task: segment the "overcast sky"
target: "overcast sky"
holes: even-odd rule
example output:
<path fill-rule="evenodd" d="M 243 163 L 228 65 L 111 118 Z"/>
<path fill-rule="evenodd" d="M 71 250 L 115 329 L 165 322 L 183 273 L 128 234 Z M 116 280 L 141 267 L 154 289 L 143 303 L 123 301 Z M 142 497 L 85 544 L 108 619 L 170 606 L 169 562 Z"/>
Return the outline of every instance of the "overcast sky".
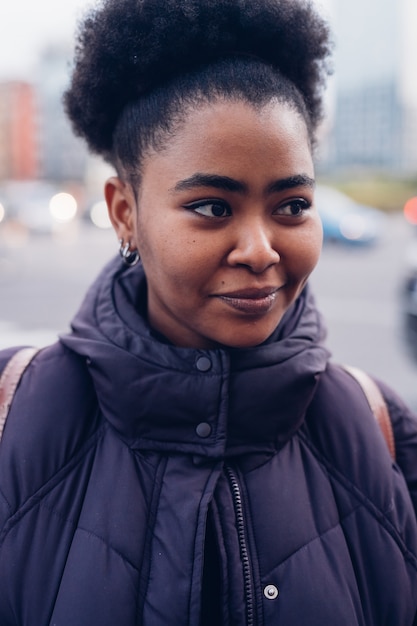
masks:
<path fill-rule="evenodd" d="M 37 54 L 47 42 L 52 41 L 72 40 L 77 17 L 86 8 L 91 5 L 90 0 L 0 0 L 0 78 L 28 78 L 35 63 Z"/>

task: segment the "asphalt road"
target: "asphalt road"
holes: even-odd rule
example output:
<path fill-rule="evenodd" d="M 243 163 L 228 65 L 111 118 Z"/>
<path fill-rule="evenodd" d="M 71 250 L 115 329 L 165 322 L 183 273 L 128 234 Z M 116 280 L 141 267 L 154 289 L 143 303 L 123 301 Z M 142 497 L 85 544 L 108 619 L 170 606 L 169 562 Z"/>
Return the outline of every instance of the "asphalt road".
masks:
<path fill-rule="evenodd" d="M 406 251 L 413 235 L 401 217 L 390 219 L 386 235 L 381 243 L 375 247 L 359 249 L 332 245 L 325 245 L 320 262 L 311 279 L 319 306 L 325 316 L 328 327 L 328 344 L 335 360 L 360 367 L 388 382 L 417 411 L 417 367 L 408 356 L 402 336 L 399 291 L 405 268 Z M 58 333 L 67 330 L 70 319 L 76 311 L 88 286 L 104 264 L 118 250 L 115 234 L 84 225 L 75 230 L 56 237 L 26 237 L 22 234 L 0 232 L 0 348 L 18 344 L 45 345 L 54 339 Z"/>

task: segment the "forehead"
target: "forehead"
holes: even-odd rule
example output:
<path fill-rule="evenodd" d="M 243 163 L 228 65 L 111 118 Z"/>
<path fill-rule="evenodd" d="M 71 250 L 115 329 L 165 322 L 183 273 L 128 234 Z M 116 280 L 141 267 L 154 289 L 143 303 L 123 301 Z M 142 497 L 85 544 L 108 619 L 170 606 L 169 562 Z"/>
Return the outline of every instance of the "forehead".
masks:
<path fill-rule="evenodd" d="M 218 101 L 189 107 L 162 148 L 149 154 L 144 163 L 143 174 L 151 170 L 167 175 L 183 170 L 222 173 L 239 178 L 243 169 L 247 170 L 255 167 L 267 173 L 278 170 L 280 175 L 291 175 L 302 172 L 312 175 L 313 168 L 310 142 L 305 121 L 297 111 L 289 105 L 274 101 L 259 107 L 240 101 Z"/>

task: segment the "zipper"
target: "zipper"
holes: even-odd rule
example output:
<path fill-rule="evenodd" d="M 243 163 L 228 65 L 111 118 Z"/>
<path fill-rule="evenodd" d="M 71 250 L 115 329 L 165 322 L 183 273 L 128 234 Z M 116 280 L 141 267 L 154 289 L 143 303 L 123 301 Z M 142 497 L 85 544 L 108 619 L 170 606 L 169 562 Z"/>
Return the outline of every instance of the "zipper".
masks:
<path fill-rule="evenodd" d="M 240 486 L 236 475 L 230 466 L 225 467 L 231 488 L 233 498 L 236 517 L 240 552 L 243 567 L 244 583 L 244 588 L 246 603 L 247 626 L 254 626 L 255 608 L 251 569 L 251 565 L 248 547 L 246 537 L 243 504 Z"/>

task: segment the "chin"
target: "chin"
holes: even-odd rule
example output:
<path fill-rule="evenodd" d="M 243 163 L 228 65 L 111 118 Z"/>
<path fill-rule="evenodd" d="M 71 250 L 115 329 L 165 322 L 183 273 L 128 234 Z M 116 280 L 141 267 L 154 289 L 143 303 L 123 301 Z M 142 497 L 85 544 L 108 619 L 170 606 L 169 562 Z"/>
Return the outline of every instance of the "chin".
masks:
<path fill-rule="evenodd" d="M 243 332 L 230 337 L 225 338 L 225 341 L 220 343 L 221 346 L 228 348 L 254 348 L 264 343 L 271 335 L 274 331 L 276 327 L 274 325 L 274 328 L 270 329 L 266 332 L 262 333 L 247 333 L 246 336 L 244 332 Z"/>
<path fill-rule="evenodd" d="M 236 348 L 254 348 L 264 343 L 274 332 L 282 319 L 283 315 L 277 315 L 272 319 L 263 319 L 241 325 L 235 324 L 232 331 L 225 339 L 223 345 L 227 347 Z"/>

